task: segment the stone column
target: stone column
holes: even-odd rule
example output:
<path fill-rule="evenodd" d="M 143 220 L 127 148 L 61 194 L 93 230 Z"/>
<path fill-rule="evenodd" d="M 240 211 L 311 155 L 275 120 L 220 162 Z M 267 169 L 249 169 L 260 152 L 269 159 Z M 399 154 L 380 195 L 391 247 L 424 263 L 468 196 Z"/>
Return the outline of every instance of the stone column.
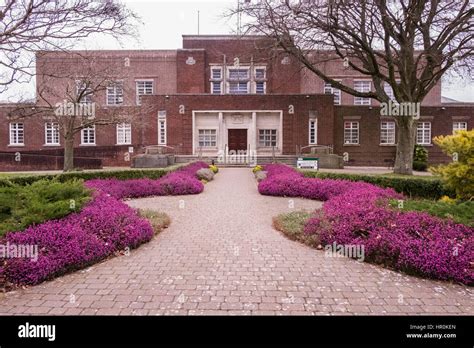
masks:
<path fill-rule="evenodd" d="M 223 112 L 219 112 L 218 115 L 218 151 L 224 151 L 224 131 L 223 116 Z"/>
<path fill-rule="evenodd" d="M 257 143 L 257 114 L 256 112 L 252 112 L 252 120 L 249 137 L 249 143 L 252 151 L 256 151 Z"/>

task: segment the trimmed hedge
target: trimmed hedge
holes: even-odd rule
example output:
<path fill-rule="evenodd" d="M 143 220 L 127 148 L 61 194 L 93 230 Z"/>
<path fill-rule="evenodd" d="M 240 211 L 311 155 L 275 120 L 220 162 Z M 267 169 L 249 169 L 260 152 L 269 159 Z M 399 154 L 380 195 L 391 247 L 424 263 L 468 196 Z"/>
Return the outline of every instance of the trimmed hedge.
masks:
<path fill-rule="evenodd" d="M 64 182 L 76 179 L 88 180 L 95 179 L 107 179 L 112 178 L 120 180 L 137 179 L 146 178 L 153 179 L 157 179 L 165 175 L 169 172 L 176 170 L 179 166 L 173 166 L 168 168 L 158 169 L 144 169 L 122 170 L 108 171 L 86 172 L 70 172 L 57 174 L 31 175 L 19 176 L 8 178 L 0 178 L 0 187 L 11 186 L 11 184 L 27 185 L 37 181 L 45 179 L 52 180 L 56 180 L 60 182 Z"/>
<path fill-rule="evenodd" d="M 373 184 L 381 187 L 392 188 L 396 191 L 411 197 L 427 198 L 432 199 L 438 199 L 444 196 L 448 196 L 452 197 L 456 194 L 451 190 L 445 187 L 440 179 L 423 179 L 411 177 L 404 178 L 385 176 L 377 176 L 354 174 L 332 173 L 326 173 L 314 171 L 301 171 L 305 177 L 311 178 L 332 179 L 343 179 L 353 181 L 361 181 Z"/>

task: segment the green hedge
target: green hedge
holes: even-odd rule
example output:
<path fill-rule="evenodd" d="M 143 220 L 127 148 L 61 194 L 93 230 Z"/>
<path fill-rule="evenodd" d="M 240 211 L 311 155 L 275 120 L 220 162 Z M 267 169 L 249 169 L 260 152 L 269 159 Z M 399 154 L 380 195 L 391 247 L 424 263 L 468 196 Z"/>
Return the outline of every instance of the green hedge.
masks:
<path fill-rule="evenodd" d="M 173 166 L 168 168 L 156 169 L 145 169 L 127 170 L 105 171 L 96 171 L 92 172 L 88 171 L 80 172 L 70 172 L 58 174 L 32 175 L 18 176 L 14 176 L 10 178 L 0 178 L 0 187 L 11 186 L 11 184 L 15 184 L 24 185 L 31 184 L 39 180 L 47 179 L 48 180 L 56 180 L 60 182 L 64 182 L 76 179 L 88 180 L 93 179 L 98 179 L 115 178 L 121 180 L 145 178 L 157 179 L 180 166 Z"/>
<path fill-rule="evenodd" d="M 445 195 L 454 197 L 454 192 L 444 187 L 444 186 L 441 180 L 436 178 L 432 179 L 412 177 L 403 178 L 379 175 L 344 174 L 340 173 L 331 173 L 312 171 L 302 171 L 305 177 L 316 177 L 324 179 L 344 179 L 354 181 L 363 181 L 383 187 L 389 187 L 399 192 L 411 197 L 416 197 L 434 199 L 438 199 Z"/>

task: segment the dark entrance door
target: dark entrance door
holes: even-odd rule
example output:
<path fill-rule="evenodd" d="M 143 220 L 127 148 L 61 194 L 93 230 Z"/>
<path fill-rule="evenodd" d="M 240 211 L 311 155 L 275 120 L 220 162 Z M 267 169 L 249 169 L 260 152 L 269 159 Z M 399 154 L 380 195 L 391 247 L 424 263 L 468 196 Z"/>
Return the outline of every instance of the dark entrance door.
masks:
<path fill-rule="evenodd" d="M 239 150 L 247 150 L 247 129 L 228 129 L 228 145 L 229 151 L 232 150 L 238 151 Z"/>

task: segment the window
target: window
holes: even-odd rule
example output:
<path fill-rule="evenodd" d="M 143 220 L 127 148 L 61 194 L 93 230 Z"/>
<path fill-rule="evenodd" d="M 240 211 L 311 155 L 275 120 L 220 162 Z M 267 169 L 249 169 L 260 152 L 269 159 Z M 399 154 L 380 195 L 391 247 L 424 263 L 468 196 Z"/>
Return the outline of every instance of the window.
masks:
<path fill-rule="evenodd" d="M 217 145 L 217 133 L 216 129 L 200 129 L 199 128 L 198 133 L 199 138 L 198 139 L 199 147 L 216 147 Z"/>
<path fill-rule="evenodd" d="M 260 129 L 259 132 L 259 146 L 264 147 L 272 147 L 277 146 L 277 130 L 275 129 Z"/>
<path fill-rule="evenodd" d="M 250 66 L 233 66 L 227 67 L 225 71 L 223 66 L 211 66 L 210 89 L 211 94 L 250 94 L 248 93 L 262 94 L 266 94 L 266 67 L 262 66 L 254 67 L 252 71 Z"/>
<path fill-rule="evenodd" d="M 95 124 L 94 126 L 83 128 L 81 131 L 81 144 L 84 145 L 95 145 Z"/>
<path fill-rule="evenodd" d="M 259 81 L 255 83 L 255 93 L 258 94 L 265 94 L 265 85 L 266 83 L 262 81 Z"/>
<path fill-rule="evenodd" d="M 417 125 L 417 134 L 416 138 L 417 144 L 424 145 L 431 144 L 431 122 L 419 122 Z"/>
<path fill-rule="evenodd" d="M 231 80 L 248 80 L 249 78 L 249 68 L 229 68 L 229 72 L 228 79 Z"/>
<path fill-rule="evenodd" d="M 310 145 L 317 144 L 317 119 L 310 119 L 309 122 L 309 143 Z"/>
<path fill-rule="evenodd" d="M 453 134 L 460 130 L 467 130 L 467 122 L 453 122 Z"/>
<path fill-rule="evenodd" d="M 22 123 L 10 123 L 10 145 L 24 145 L 24 124 Z"/>
<path fill-rule="evenodd" d="M 230 94 L 248 94 L 248 82 L 229 82 L 228 89 Z"/>
<path fill-rule="evenodd" d="M 45 123 L 45 144 L 48 145 L 60 145 L 59 128 L 59 127 L 58 123 L 54 123 L 50 122 L 49 123 Z"/>
<path fill-rule="evenodd" d="M 336 105 L 340 105 L 341 103 L 341 92 L 339 89 L 332 87 L 333 86 L 329 83 L 325 83 L 324 86 L 324 94 L 333 94 L 334 96 L 334 104 Z"/>
<path fill-rule="evenodd" d="M 211 71 L 211 79 L 216 80 L 221 80 L 222 78 L 222 68 L 218 67 L 220 68 L 212 68 Z"/>
<path fill-rule="evenodd" d="M 258 67 L 260 68 L 255 68 L 255 79 L 257 80 L 261 80 L 266 78 L 266 70 L 267 69 L 263 68 Z"/>
<path fill-rule="evenodd" d="M 215 81 L 211 82 L 211 93 L 214 94 L 222 94 L 222 82 L 213 82 Z"/>
<path fill-rule="evenodd" d="M 344 144 L 359 144 L 359 122 L 347 121 L 345 122 L 344 123 Z"/>
<path fill-rule="evenodd" d="M 158 120 L 158 144 L 161 145 L 166 145 L 167 141 L 167 137 L 166 120 L 166 116 L 163 116 L 159 115 Z"/>
<path fill-rule="evenodd" d="M 354 89 L 359 92 L 370 92 L 371 90 L 371 82 L 369 81 L 355 81 L 354 84 Z M 371 99 L 369 98 L 358 97 L 354 97 L 354 105 L 371 105 Z"/>
<path fill-rule="evenodd" d="M 136 81 L 136 87 L 137 105 L 141 105 L 141 101 L 140 97 L 143 95 L 149 95 L 153 94 L 153 81 L 151 80 L 144 80 L 140 81 Z"/>
<path fill-rule="evenodd" d="M 81 80 L 77 80 L 76 83 L 76 89 L 77 97 L 79 98 L 78 102 L 81 104 L 88 104 L 92 103 L 92 97 L 93 97 L 92 93 L 92 89 L 86 82 Z"/>
<path fill-rule="evenodd" d="M 391 144 L 391 145 L 395 144 L 395 122 L 391 121 L 386 121 L 388 122 L 381 122 L 381 126 L 380 131 L 381 131 L 380 136 L 380 144 Z"/>
<path fill-rule="evenodd" d="M 117 143 L 118 145 L 122 145 L 131 144 L 131 124 L 125 123 L 120 123 L 122 124 L 117 124 L 116 129 L 117 127 Z"/>
<path fill-rule="evenodd" d="M 394 94 L 393 89 L 389 83 L 385 82 L 384 85 L 384 90 L 387 95 L 388 96 L 390 100 L 394 101 L 395 99 L 395 98 Z"/>
<path fill-rule="evenodd" d="M 107 87 L 107 105 L 121 105 L 123 102 L 123 83 L 119 81 L 112 83 Z"/>

